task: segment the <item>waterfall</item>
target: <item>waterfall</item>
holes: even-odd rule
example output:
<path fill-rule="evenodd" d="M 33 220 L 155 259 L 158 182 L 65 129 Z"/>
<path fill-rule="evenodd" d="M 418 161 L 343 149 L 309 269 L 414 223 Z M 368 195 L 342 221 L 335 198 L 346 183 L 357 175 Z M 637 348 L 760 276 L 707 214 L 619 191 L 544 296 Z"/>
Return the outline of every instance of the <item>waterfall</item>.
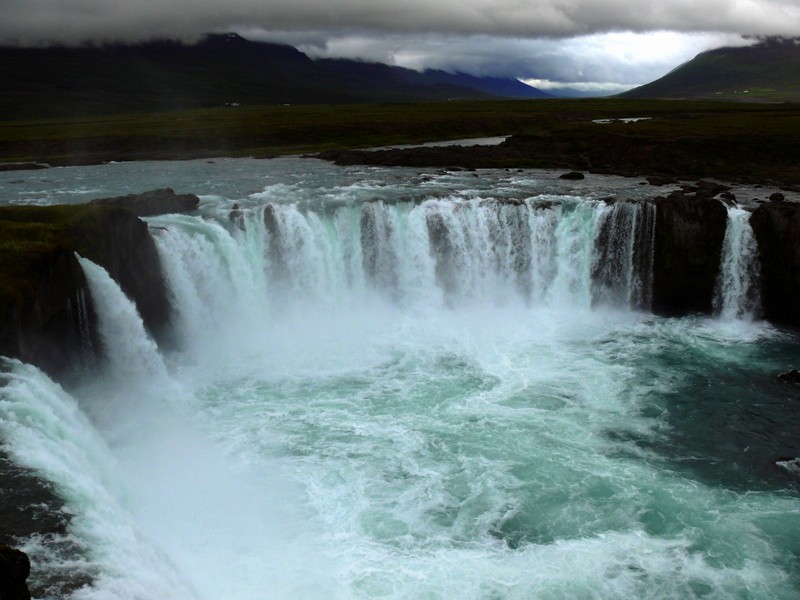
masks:
<path fill-rule="evenodd" d="M 69 378 L 66 390 L 33 366 L 0 357 L 0 441 L 3 463 L 38 476 L 58 498 L 63 530 L 17 540 L 32 559 L 35 597 L 207 600 L 513 597 L 576 597 L 797 596 L 792 553 L 798 538 L 796 483 L 775 459 L 777 439 L 784 457 L 798 456 L 796 425 L 782 389 L 747 385 L 756 356 L 759 377 L 799 361 L 795 336 L 767 325 L 646 315 L 652 299 L 656 213 L 670 204 L 640 199 L 650 192 L 631 180 L 612 193 L 634 200 L 600 200 L 621 182 L 601 180 L 586 196 L 534 172 L 445 173 L 335 167 L 282 160 L 175 163 L 170 175 L 189 168 L 186 186 L 208 180 L 215 190 L 194 213 L 146 217 L 161 261 L 172 316 L 162 349 L 150 338 L 133 303 L 103 268 L 82 258 L 84 293 L 71 296 L 71 319 L 106 362 Z M 716 305 L 721 314 L 757 279 L 757 260 L 745 216 L 731 210 Z M 135 182 L 164 165 L 129 165 Z M 11 470 L 3 483 L 27 501 Z M 677 235 L 695 234 L 688 216 Z"/>
<path fill-rule="evenodd" d="M 627 305 L 637 309 L 649 310 L 652 302 L 652 278 L 655 225 L 655 206 L 651 203 L 617 202 L 610 205 L 603 204 L 599 209 L 599 225 L 596 239 L 592 278 L 592 294 L 594 302 L 600 304 Z"/>
<path fill-rule="evenodd" d="M 751 320 L 759 316 L 761 305 L 759 286 L 760 274 L 757 243 L 749 222 L 750 212 L 736 206 L 728 207 L 728 217 L 714 299 L 714 311 L 721 317 L 728 320 L 739 319 Z"/>
<path fill-rule="evenodd" d="M 18 464 L 34 470 L 52 484 L 57 494 L 65 502 L 65 514 L 72 515 L 68 531 L 29 540 L 25 547 L 35 566 L 32 577 L 36 580 L 48 571 L 74 587 L 81 587 L 70 597 L 88 600 L 113 597 L 140 600 L 156 597 L 186 599 L 194 597 L 168 557 L 141 534 L 124 502 L 131 492 L 109 447 L 74 397 L 33 366 L 0 357 L 0 435 L 4 448 Z M 98 591 L 84 586 L 94 578 Z"/>
<path fill-rule="evenodd" d="M 645 309 L 650 308 L 655 207 L 648 203 L 621 202 L 612 204 L 569 197 L 504 200 L 447 197 L 428 199 L 419 203 L 374 201 L 313 210 L 295 203 L 274 203 L 237 213 L 238 224 L 225 224 L 183 216 L 164 217 L 156 222 L 165 227 L 157 231 L 158 245 L 179 317 L 178 327 L 186 338 L 214 326 L 214 322 L 262 321 L 288 303 L 307 302 L 332 309 L 380 299 L 403 306 L 461 306 L 469 304 L 509 304 L 586 307 L 597 304 Z"/>
<path fill-rule="evenodd" d="M 135 305 L 124 293 L 104 268 L 83 257 L 78 256 L 79 263 L 83 269 L 90 286 L 90 290 L 99 318 L 99 331 L 111 371 L 112 376 L 122 379 L 147 379 L 158 378 L 162 380 L 166 378 L 166 369 L 155 342 L 149 337 Z"/>

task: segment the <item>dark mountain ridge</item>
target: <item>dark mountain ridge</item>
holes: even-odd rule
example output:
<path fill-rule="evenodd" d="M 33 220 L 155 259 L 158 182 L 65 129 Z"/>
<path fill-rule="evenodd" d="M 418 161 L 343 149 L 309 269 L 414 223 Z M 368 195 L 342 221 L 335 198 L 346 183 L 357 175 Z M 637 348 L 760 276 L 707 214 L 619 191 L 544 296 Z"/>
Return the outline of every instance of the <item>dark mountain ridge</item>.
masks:
<path fill-rule="evenodd" d="M 759 40 L 755 45 L 740 47 L 726 47 L 704 52 L 655 81 L 621 94 L 625 98 L 728 99 L 743 101 L 800 101 L 800 38 L 767 37 Z"/>
<path fill-rule="evenodd" d="M 483 78 L 437 71 L 419 72 L 399 67 L 346 60 L 313 60 L 293 47 L 277 44 L 249 41 L 235 34 L 214 34 L 190 45 L 174 41 L 155 41 L 137 44 L 69 47 L 59 46 L 40 48 L 0 47 L 0 110 L 6 119 L 142 112 L 227 105 L 347 103 L 505 97 L 525 98 L 546 97 L 544 93 L 513 79 Z"/>

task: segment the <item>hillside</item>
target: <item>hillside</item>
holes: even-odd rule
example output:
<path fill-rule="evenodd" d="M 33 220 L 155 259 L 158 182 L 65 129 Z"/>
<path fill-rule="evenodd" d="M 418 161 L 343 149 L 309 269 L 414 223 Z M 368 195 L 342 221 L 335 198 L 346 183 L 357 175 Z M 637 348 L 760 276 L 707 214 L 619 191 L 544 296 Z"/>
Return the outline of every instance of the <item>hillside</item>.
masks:
<path fill-rule="evenodd" d="M 705 52 L 657 80 L 620 95 L 629 98 L 675 98 L 698 99 L 727 99 L 741 101 L 800 101 L 800 39 L 765 38 L 755 45 L 746 47 L 728 47 Z"/>
<path fill-rule="evenodd" d="M 481 78 L 435 71 L 420 73 L 403 68 L 345 60 L 313 60 L 292 47 L 275 44 L 248 41 L 235 34 L 208 35 L 194 45 L 165 41 L 128 45 L 32 48 L 0 47 L 0 112 L 8 119 L 146 112 L 231 105 L 302 104 L 436 100 L 457 98 L 542 97 L 546 94 L 512 79 Z"/>

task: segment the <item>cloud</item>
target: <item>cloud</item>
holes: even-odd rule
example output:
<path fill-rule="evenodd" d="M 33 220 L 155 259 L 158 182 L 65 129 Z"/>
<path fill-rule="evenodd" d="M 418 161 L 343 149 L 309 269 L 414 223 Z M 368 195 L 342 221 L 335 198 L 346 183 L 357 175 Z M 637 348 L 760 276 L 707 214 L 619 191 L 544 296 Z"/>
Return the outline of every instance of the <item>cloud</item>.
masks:
<path fill-rule="evenodd" d="M 249 31 L 251 37 L 294 45 L 313 58 L 345 58 L 377 61 L 418 70 L 430 68 L 481 75 L 505 76 L 539 81 L 532 86 L 547 88 L 568 86 L 576 89 L 605 91 L 621 91 L 657 78 L 706 49 L 745 43 L 740 36 L 729 34 L 711 34 L 666 32 L 593 34 L 562 39 L 554 38 L 504 38 L 485 35 L 386 34 L 382 35 L 354 32 L 323 35 L 318 32 L 269 32 Z"/>
<path fill-rule="evenodd" d="M 183 0 L 3 0 L 0 4 L 0 40 L 24 43 L 39 43 L 48 41 L 75 42 L 83 40 L 127 40 L 160 37 L 195 37 L 205 32 L 249 29 L 296 31 L 350 30 L 413 33 L 434 33 L 527 38 L 547 36 L 558 37 L 622 31 L 643 32 L 657 30 L 765 34 L 800 35 L 800 11 L 795 0 L 405 0 L 327 0 Z"/>
<path fill-rule="evenodd" d="M 741 35 L 800 35 L 800 2 L 794 0 L 401 0 L 73 0 L 0 0 L 0 43 L 37 44 L 143 40 L 161 38 L 198 39 L 203 33 L 236 31 L 248 38 L 289 43 L 315 58 L 340 57 L 392 64 L 420 70 L 434 68 L 483 75 L 509 76 L 538 82 L 544 88 L 570 87 L 587 90 L 617 91 L 656 79 L 705 49 L 741 43 Z"/>

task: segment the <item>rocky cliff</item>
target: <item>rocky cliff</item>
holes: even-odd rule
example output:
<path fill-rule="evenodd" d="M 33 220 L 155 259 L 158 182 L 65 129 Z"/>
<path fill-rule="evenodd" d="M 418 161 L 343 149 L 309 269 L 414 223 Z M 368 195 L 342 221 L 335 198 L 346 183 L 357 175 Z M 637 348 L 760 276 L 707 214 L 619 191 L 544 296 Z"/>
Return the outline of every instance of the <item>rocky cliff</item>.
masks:
<path fill-rule="evenodd" d="M 761 264 L 762 283 L 761 287 L 763 311 L 766 318 L 771 321 L 800 328 L 800 204 L 778 201 L 761 204 L 753 213 L 750 220 L 759 248 Z"/>
<path fill-rule="evenodd" d="M 727 211 L 721 201 L 714 198 L 711 191 L 704 193 L 694 189 L 694 193 L 678 192 L 654 200 L 657 208 L 653 264 L 653 295 L 652 308 L 655 313 L 669 316 L 680 315 L 694 312 L 711 313 L 715 284 L 718 272 L 727 222 Z"/>
<path fill-rule="evenodd" d="M 60 375 L 70 368 L 93 361 L 99 348 L 95 317 L 86 280 L 75 256 L 76 252 L 106 268 L 127 295 L 135 301 L 148 330 L 157 338 L 163 335 L 170 317 L 170 306 L 161 272 L 160 260 L 146 224 L 125 207 L 83 206 L 24 207 L 0 207 L 0 354 L 37 365 L 51 375 Z"/>

